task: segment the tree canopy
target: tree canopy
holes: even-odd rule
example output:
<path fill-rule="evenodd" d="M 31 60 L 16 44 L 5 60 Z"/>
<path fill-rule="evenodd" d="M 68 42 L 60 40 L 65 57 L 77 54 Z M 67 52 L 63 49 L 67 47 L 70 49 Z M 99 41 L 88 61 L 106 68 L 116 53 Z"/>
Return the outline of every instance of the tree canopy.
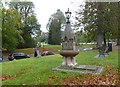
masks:
<path fill-rule="evenodd" d="M 34 40 L 32 37 L 33 36 L 38 36 L 36 35 L 40 34 L 41 30 L 40 31 L 40 26 L 41 26 L 38 22 L 36 18 L 36 16 L 34 12 L 34 4 L 31 2 L 10 2 L 9 7 L 13 10 L 17 10 L 21 16 L 20 22 L 21 20 L 22 26 L 19 28 L 21 29 L 23 33 L 22 32 L 22 36 L 24 40 L 24 44 L 20 43 L 21 45 L 18 46 L 18 48 L 25 47 L 31 47 L 35 45 Z M 29 43 L 30 42 L 32 43 Z"/>
<path fill-rule="evenodd" d="M 46 26 L 49 32 L 48 43 L 50 44 L 59 45 L 61 42 L 61 30 L 62 26 L 65 22 L 65 18 L 64 14 L 59 10 L 61 9 L 58 9 L 57 12 L 52 15 L 51 16 L 48 22 L 47 26 Z"/>
<path fill-rule="evenodd" d="M 2 47 L 2 15 L 1 12 L 2 14 L 2 9 L 0 7 L 0 50 Z M 0 4 L 1 6 L 1 2 Z"/>
<path fill-rule="evenodd" d="M 3 43 L 2 47 L 8 50 L 13 50 L 17 47 L 18 43 L 23 41 L 23 39 L 21 35 L 22 33 L 22 31 L 18 29 L 20 26 L 20 21 L 19 23 L 20 17 L 21 17 L 17 11 L 14 11 L 10 9 L 7 9 L 7 10 L 3 8 L 2 11 L 2 39 L 3 37 L 2 41 L 2 45 Z"/>
<path fill-rule="evenodd" d="M 118 32 L 117 25 L 118 27 L 118 3 L 116 2 L 86 2 L 85 4 L 85 8 L 84 7 L 82 4 L 80 7 L 84 8 L 83 10 L 80 9 L 76 12 L 77 14 L 76 18 L 77 22 L 76 26 L 84 26 L 84 32 L 88 33 L 86 34 L 88 38 L 92 41 L 92 40 L 95 41 L 96 41 L 96 37 L 98 33 L 97 34 L 98 30 L 98 25 L 101 21 L 100 28 L 101 32 L 105 38 L 110 39 L 115 38 L 113 39 L 117 38 L 116 35 Z M 98 5 L 100 6 L 98 9 Z M 99 18 L 99 22 L 98 20 Z"/>
<path fill-rule="evenodd" d="M 76 20 L 79 22 L 75 25 L 78 26 L 80 26 L 82 24 L 84 27 L 84 32 L 87 33 L 83 35 L 86 35 L 86 39 L 87 37 L 89 41 L 95 41 L 97 42 L 97 46 L 99 49 L 99 57 L 102 56 L 104 56 L 104 53 L 107 45 L 106 43 L 106 39 L 108 39 L 108 43 L 110 39 L 116 39 L 119 37 L 117 36 L 118 30 L 118 19 L 117 21 L 118 17 L 118 2 L 86 2 L 85 4 L 85 8 L 81 11 L 80 9 L 77 13 Z M 82 18 L 81 16 L 82 14 Z"/>
<path fill-rule="evenodd" d="M 41 26 L 38 22 L 37 17 L 36 19 L 36 15 L 34 11 L 34 4 L 31 2 L 11 2 L 7 3 L 9 6 L 9 8 L 3 8 L 2 11 L 2 35 L 3 41 L 2 39 L 3 48 L 7 49 L 8 50 L 13 50 L 17 48 L 22 48 L 33 47 L 37 44 L 36 43 L 33 37 L 35 37 L 41 34 L 40 26 Z"/>

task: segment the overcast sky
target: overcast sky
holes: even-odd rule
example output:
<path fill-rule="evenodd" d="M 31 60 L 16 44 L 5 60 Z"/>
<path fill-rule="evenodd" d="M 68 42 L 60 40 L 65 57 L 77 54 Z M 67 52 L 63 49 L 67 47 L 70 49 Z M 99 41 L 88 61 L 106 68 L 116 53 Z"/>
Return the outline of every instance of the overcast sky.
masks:
<path fill-rule="evenodd" d="M 72 12 L 72 16 L 74 16 L 74 11 L 76 11 L 78 6 L 79 5 L 85 1 L 97 1 L 102 2 L 111 1 L 115 2 L 113 1 L 119 1 L 117 0 L 29 0 L 33 2 L 35 6 L 35 10 L 37 17 L 38 20 L 41 25 L 41 30 L 45 32 L 47 32 L 46 27 L 46 23 L 47 25 L 50 15 L 51 15 L 57 11 L 57 9 L 60 9 L 64 14 L 66 12 L 69 7 L 71 12 Z"/>
<path fill-rule="evenodd" d="M 83 2 L 83 0 L 29 0 L 33 2 L 35 6 L 35 10 L 36 14 L 38 20 L 41 25 L 41 29 L 43 32 L 47 32 L 46 28 L 46 24 L 47 24 L 50 17 L 50 15 L 51 15 L 57 11 L 57 9 L 60 9 L 63 13 L 67 11 L 68 8 L 70 8 L 70 10 L 73 14 L 71 15 L 74 16 L 74 11 L 77 10 L 78 4 L 77 2 Z"/>

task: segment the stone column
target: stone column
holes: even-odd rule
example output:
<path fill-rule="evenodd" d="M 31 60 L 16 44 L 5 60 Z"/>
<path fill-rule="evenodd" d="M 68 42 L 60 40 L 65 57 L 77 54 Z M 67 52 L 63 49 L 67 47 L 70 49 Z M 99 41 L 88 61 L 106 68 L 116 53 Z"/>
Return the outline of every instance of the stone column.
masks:
<path fill-rule="evenodd" d="M 77 65 L 75 57 L 63 57 L 62 67 L 63 66 L 73 66 Z"/>
<path fill-rule="evenodd" d="M 77 65 L 76 58 L 74 56 L 72 59 L 72 62 L 74 66 Z"/>
<path fill-rule="evenodd" d="M 63 66 L 67 66 L 67 61 L 65 57 L 63 57 L 62 67 Z"/>

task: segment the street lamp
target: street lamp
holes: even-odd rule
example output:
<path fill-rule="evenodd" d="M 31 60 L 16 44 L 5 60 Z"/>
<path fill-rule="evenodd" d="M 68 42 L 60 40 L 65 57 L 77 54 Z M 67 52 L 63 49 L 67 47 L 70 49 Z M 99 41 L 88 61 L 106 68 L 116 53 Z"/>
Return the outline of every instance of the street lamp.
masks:
<path fill-rule="evenodd" d="M 71 16 L 71 12 L 69 11 L 69 7 L 67 12 L 65 12 L 66 18 L 66 23 L 70 23 L 70 20 L 69 20 Z"/>

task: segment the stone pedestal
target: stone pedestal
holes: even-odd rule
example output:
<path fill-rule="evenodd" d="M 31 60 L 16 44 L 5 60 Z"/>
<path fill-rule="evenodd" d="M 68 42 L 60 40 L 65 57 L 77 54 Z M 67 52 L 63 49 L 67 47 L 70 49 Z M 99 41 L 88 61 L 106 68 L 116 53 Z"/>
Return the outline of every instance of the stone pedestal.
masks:
<path fill-rule="evenodd" d="M 63 61 L 62 66 L 73 66 L 77 65 L 77 63 L 75 57 L 63 57 Z"/>
<path fill-rule="evenodd" d="M 64 56 L 63 57 L 63 61 L 62 66 L 73 66 L 77 65 L 75 56 L 79 53 L 79 51 L 67 50 L 61 50 L 60 53 L 60 55 Z"/>

